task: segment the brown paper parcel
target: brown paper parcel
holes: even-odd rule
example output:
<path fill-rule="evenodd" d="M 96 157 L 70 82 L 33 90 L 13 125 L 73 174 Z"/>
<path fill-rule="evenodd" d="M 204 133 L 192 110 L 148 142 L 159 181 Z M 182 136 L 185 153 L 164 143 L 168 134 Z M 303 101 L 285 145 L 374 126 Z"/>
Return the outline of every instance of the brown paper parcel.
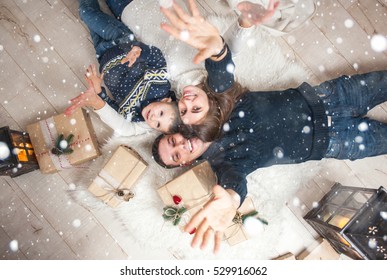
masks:
<path fill-rule="evenodd" d="M 248 239 L 248 235 L 245 231 L 243 225 L 233 223 L 225 230 L 224 235 L 225 238 L 229 244 L 231 246 L 235 245 Z M 241 214 L 247 214 L 251 212 L 256 210 L 252 200 L 251 197 L 247 196 L 242 204 L 238 210 Z"/>
<path fill-rule="evenodd" d="M 28 125 L 27 129 L 38 161 L 39 167 L 42 173 L 53 173 L 59 170 L 71 168 L 75 165 L 78 165 L 95 158 L 99 156 L 100 154 L 94 129 L 92 125 L 90 117 L 84 109 L 79 108 L 70 116 L 66 116 L 62 114 Z M 66 155 L 60 155 L 60 156 L 52 154 L 51 149 L 55 146 L 57 138 L 61 134 L 63 134 L 65 138 L 72 134 L 74 135 L 74 139 L 70 146 L 73 150 L 73 153 Z"/>
<path fill-rule="evenodd" d="M 209 163 L 206 161 L 196 166 L 170 181 L 158 189 L 157 192 L 166 206 L 176 206 L 173 200 L 173 196 L 176 195 L 182 199 L 180 204 L 188 210 L 190 216 L 192 216 L 201 209 L 201 208 L 210 198 L 213 186 L 217 184 L 216 176 L 212 170 Z"/>
<path fill-rule="evenodd" d="M 139 154 L 130 148 L 120 145 L 116 150 L 112 156 L 107 162 L 89 187 L 88 190 L 105 203 L 112 207 L 116 207 L 123 201 L 128 201 L 133 196 L 130 190 L 131 188 L 147 167 L 147 163 L 143 160 Z"/>

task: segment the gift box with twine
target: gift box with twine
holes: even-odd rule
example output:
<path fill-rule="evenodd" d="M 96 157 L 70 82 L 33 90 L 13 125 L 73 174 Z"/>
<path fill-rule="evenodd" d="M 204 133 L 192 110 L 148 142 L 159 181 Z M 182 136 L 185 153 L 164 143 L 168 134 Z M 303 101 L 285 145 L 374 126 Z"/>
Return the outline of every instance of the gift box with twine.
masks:
<path fill-rule="evenodd" d="M 85 166 L 81 166 L 81 164 L 98 157 L 100 153 L 95 132 L 89 114 L 83 109 L 79 108 L 70 116 L 65 116 L 63 113 L 26 126 L 38 161 L 40 171 L 43 173 L 53 173 L 60 170 L 74 168 L 86 168 Z"/>
<path fill-rule="evenodd" d="M 238 209 L 236 214 L 233 219 L 231 225 L 225 230 L 224 235 L 224 240 L 226 240 L 230 246 L 233 246 L 244 241 L 248 240 L 249 236 L 244 227 L 244 223 L 247 218 L 254 218 L 266 226 L 268 223 L 266 220 L 259 217 L 251 197 L 247 196 L 242 204 Z"/>
<path fill-rule="evenodd" d="M 182 174 L 164 185 L 157 190 L 160 197 L 166 206 L 163 210 L 163 217 L 167 220 L 171 220 L 174 225 L 179 224 L 184 213 L 185 220 L 187 220 L 200 210 L 205 203 L 212 199 L 212 187 L 217 184 L 217 179 L 215 173 L 213 172 L 209 163 L 205 161 Z"/>
<path fill-rule="evenodd" d="M 134 194 L 131 189 L 136 182 L 147 167 L 147 164 L 136 151 L 126 146 L 120 145 L 95 178 L 88 188 L 88 190 L 105 203 L 114 208 L 124 201 L 128 201 L 134 197 Z"/>

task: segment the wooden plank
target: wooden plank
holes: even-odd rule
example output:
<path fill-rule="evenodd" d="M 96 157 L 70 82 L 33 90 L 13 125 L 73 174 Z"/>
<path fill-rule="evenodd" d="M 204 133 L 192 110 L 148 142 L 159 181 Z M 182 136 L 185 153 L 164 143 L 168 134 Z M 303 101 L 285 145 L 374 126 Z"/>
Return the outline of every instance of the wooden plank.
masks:
<path fill-rule="evenodd" d="M 312 18 L 312 20 L 324 34 L 328 40 L 334 44 L 334 49 L 325 49 L 328 57 L 330 51 L 334 52 L 338 51 L 348 62 L 353 67 L 354 71 L 366 72 L 385 69 L 387 65 L 386 55 L 374 51 L 371 47 L 369 36 L 374 34 L 367 34 L 352 16 L 340 5 L 334 0 L 329 0 L 325 1 L 321 1 L 319 8 L 323 8 L 324 12 Z"/>
<path fill-rule="evenodd" d="M 40 212 L 36 209 L 13 181 L 12 179 L 2 178 L 2 194 L 6 197 L 2 197 L 1 211 L 2 228 L 12 240 L 16 240 L 18 243 L 17 251 L 19 251 L 29 259 L 73 259 L 75 255 L 60 236 L 44 218 Z M 57 254 L 60 248 L 61 255 Z"/>
<path fill-rule="evenodd" d="M 18 130 L 20 131 L 21 129 L 17 123 L 15 121 L 5 109 L 1 104 L 0 109 L 0 127 L 7 126 L 14 130 Z"/>
<path fill-rule="evenodd" d="M 40 174 L 39 170 L 16 178 L 15 181 L 29 198 L 34 205 L 39 205 L 39 210 L 45 218 L 59 233 L 68 245 L 77 253 L 77 257 L 83 259 L 97 259 L 106 257 L 106 252 L 109 252 L 111 258 L 126 258 L 120 247 L 114 240 L 89 212 L 89 211 L 76 203 L 68 196 L 66 192 L 68 186 L 58 174 L 46 175 Z M 94 250 L 95 244 L 99 244 L 99 248 Z"/>
<path fill-rule="evenodd" d="M 386 155 L 374 157 L 353 161 L 347 161 L 346 163 L 348 166 L 359 179 L 363 184 L 367 188 L 372 188 L 376 189 L 382 186 L 387 187 L 387 164 Z"/>
<path fill-rule="evenodd" d="M 6 49 L 0 52 L 0 74 L 1 72 L 0 79 L 0 103 L 4 103 L 8 102 L 17 96 L 18 94 L 32 83 L 30 79 L 26 76 L 22 69 L 15 62 L 8 53 Z"/>
<path fill-rule="evenodd" d="M 11 242 L 15 242 L 6 233 L 1 227 L 0 230 L 0 259 L 5 260 L 25 260 L 27 259 L 25 255 L 19 250 L 18 249 L 15 253 L 14 250 L 11 250 L 11 245 L 13 249 L 13 247 Z"/>
<path fill-rule="evenodd" d="M 316 177 L 313 178 L 313 180 L 321 190 L 321 191 L 325 193 L 329 192 L 334 183 L 337 182 L 341 183 L 342 185 L 360 187 L 365 187 L 364 185 L 354 173 L 348 166 L 344 160 L 328 159 L 324 159 L 324 166 Z"/>
<path fill-rule="evenodd" d="M 81 81 L 77 77 L 66 64 L 49 41 L 49 38 L 45 38 L 35 27 L 34 25 L 11 0 L 3 0 L 0 12 L 4 19 L 0 28 L 4 42 L 4 47 L 9 54 L 25 73 L 33 83 L 45 96 L 54 107 L 62 110 L 67 104 L 69 97 L 68 93 L 72 92 L 75 84 L 81 85 Z"/>
<path fill-rule="evenodd" d="M 332 42 L 328 40 L 325 36 L 314 23 L 310 23 L 303 26 L 295 31 L 290 35 L 285 38 L 292 43 L 291 46 L 302 62 L 310 68 L 316 77 L 318 77 L 319 81 L 325 81 L 339 76 L 345 74 L 352 74 L 353 70 L 350 64 L 345 59 Z M 317 13 L 315 17 L 320 16 Z M 327 52 L 329 49 L 329 55 Z"/>
<path fill-rule="evenodd" d="M 386 17 L 387 9 L 385 5 L 384 6 L 380 3 L 374 0 L 358 0 L 356 4 L 352 5 L 348 10 L 348 13 L 352 15 L 353 17 L 365 32 L 372 35 L 376 34 L 380 34 L 385 35 L 386 33 Z"/>
<path fill-rule="evenodd" d="M 57 114 L 57 111 L 52 107 L 50 103 L 41 93 L 37 88 L 32 85 L 24 89 L 14 98 L 10 101 L 5 104 L 4 103 L 4 107 L 12 118 L 16 121 L 21 128 L 25 130 L 27 125 L 45 118 L 51 117 L 53 115 Z"/>

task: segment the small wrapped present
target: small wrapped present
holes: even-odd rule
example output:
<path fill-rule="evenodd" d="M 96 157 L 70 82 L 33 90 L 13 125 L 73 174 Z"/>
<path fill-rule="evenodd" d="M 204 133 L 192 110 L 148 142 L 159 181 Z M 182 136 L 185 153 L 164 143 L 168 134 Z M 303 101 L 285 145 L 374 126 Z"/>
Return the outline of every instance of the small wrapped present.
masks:
<path fill-rule="evenodd" d="M 38 161 L 39 167 L 42 173 L 53 173 L 59 170 L 68 169 L 76 165 L 80 168 L 80 164 L 93 159 L 100 155 L 97 140 L 94 129 L 92 125 L 90 117 L 85 110 L 80 108 L 74 112 L 72 116 L 66 116 L 62 114 L 28 125 L 27 129 Z"/>
<path fill-rule="evenodd" d="M 246 232 L 243 224 L 244 224 L 245 219 L 249 217 L 253 217 L 257 219 L 264 224 L 268 225 L 267 221 L 257 216 L 258 214 L 255 208 L 253 201 L 251 197 L 247 196 L 241 206 L 239 207 L 231 225 L 225 230 L 224 235 L 224 239 L 227 240 L 228 244 L 231 246 L 235 245 L 239 243 L 247 240 L 249 236 Z"/>
<path fill-rule="evenodd" d="M 130 148 L 125 146 L 121 145 L 116 150 L 112 156 L 107 162 L 91 184 L 88 189 L 88 190 L 105 203 L 112 207 L 117 207 L 121 202 L 130 200 L 134 195 L 131 188 L 147 167 L 147 163 L 143 160 L 139 154 Z"/>
<path fill-rule="evenodd" d="M 192 216 L 201 209 L 204 204 L 212 198 L 212 187 L 217 184 L 217 179 L 208 162 L 203 162 L 165 184 L 157 190 L 158 193 L 165 205 L 163 217 L 168 220 L 172 220 L 173 224 L 176 225 L 179 223 L 182 214 L 189 215 L 186 217 Z"/>

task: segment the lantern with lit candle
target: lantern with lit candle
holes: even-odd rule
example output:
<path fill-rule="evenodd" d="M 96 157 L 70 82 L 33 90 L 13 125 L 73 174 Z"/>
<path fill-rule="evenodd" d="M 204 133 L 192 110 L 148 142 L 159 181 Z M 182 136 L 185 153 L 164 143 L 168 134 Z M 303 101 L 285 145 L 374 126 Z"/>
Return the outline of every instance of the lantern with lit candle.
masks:
<path fill-rule="evenodd" d="M 334 249 L 340 253 L 342 253 L 353 259 L 387 259 L 387 193 L 385 188 L 381 187 L 376 189 L 349 187 L 336 183 L 332 188 L 320 201 L 317 207 L 311 210 L 304 218 L 321 236 L 328 240 Z"/>
<path fill-rule="evenodd" d="M 29 136 L 28 133 L 12 130 L 8 126 L 0 128 L 0 176 L 5 175 L 15 177 L 37 169 L 39 168 Z"/>

